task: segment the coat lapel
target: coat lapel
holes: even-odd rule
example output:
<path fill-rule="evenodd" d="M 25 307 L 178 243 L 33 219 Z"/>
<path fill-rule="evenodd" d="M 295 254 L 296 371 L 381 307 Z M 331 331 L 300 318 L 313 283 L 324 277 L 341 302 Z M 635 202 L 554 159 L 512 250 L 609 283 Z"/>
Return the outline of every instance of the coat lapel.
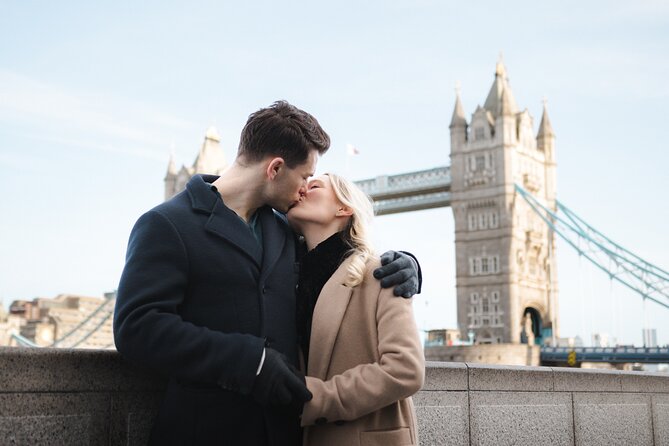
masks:
<path fill-rule="evenodd" d="M 187 185 L 186 190 L 191 200 L 191 205 L 194 211 L 211 214 L 205 225 L 205 230 L 210 233 L 222 238 L 246 254 L 260 268 L 262 260 L 262 250 L 247 224 L 233 211 L 225 206 L 223 202 L 211 189 L 211 183 L 219 177 L 208 175 L 195 175 Z"/>
<path fill-rule="evenodd" d="M 205 226 L 205 230 L 224 239 L 241 250 L 253 260 L 258 268 L 260 268 L 263 255 L 261 247 L 248 226 L 236 213 L 225 206 L 221 200 L 217 200 L 210 217 Z"/>
<path fill-rule="evenodd" d="M 267 277 L 272 270 L 283 250 L 286 239 L 286 233 L 282 225 L 278 222 L 273 210 L 268 205 L 258 210 L 259 214 L 258 217 L 262 226 L 263 252 L 261 280 Z"/>
<path fill-rule="evenodd" d="M 324 286 L 317 301 L 312 319 L 312 328 L 309 352 L 308 375 L 322 379 L 326 379 L 335 342 L 345 313 L 351 298 L 353 289 L 344 285 L 348 267 L 352 258 L 347 258 L 339 267 Z"/>

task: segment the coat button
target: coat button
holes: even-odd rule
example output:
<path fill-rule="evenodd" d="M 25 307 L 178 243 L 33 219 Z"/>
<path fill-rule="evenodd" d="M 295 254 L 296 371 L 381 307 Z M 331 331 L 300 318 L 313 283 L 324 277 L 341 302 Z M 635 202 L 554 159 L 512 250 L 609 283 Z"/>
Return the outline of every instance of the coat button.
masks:
<path fill-rule="evenodd" d="M 315 420 L 315 425 L 323 425 L 327 423 L 327 419 L 324 417 L 320 417 Z"/>
<path fill-rule="evenodd" d="M 264 286 L 262 289 L 262 293 L 265 294 L 266 293 L 266 289 Z"/>

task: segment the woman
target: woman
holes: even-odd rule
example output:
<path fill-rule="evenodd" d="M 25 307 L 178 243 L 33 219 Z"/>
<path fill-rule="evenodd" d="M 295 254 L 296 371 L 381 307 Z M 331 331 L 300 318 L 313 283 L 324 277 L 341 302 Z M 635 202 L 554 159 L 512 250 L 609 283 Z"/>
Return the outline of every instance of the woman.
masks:
<path fill-rule="evenodd" d="M 305 355 L 307 388 L 313 393 L 313 399 L 304 405 L 302 424 L 305 428 L 303 445 L 416 445 L 417 441 L 415 412 L 410 396 L 420 389 L 424 380 L 424 358 L 412 309 L 411 300 L 393 297 L 392 290 L 382 289 L 372 273 L 379 263 L 370 245 L 367 229 L 373 215 L 371 202 L 355 185 L 336 175 L 327 174 L 310 181 L 306 195 L 287 214 L 291 226 L 305 238 L 308 252 L 302 260 L 298 290 L 298 324 L 302 346 Z"/>

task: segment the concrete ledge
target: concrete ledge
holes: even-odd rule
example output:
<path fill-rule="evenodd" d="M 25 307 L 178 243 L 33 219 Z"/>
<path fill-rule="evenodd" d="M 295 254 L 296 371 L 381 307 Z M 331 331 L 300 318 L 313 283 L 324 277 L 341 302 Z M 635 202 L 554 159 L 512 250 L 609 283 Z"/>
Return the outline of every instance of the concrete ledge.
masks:
<path fill-rule="evenodd" d="M 654 373 L 572 369 L 543 367 L 503 366 L 461 363 L 427 362 L 425 387 L 414 396 L 421 445 L 550 444 L 579 445 L 644 444 L 669 445 L 669 375 Z M 83 350 L 0 348 L 0 444 L 63 444 L 138 445 L 146 443 L 166 382 L 164 377 L 127 363 L 116 352 Z"/>

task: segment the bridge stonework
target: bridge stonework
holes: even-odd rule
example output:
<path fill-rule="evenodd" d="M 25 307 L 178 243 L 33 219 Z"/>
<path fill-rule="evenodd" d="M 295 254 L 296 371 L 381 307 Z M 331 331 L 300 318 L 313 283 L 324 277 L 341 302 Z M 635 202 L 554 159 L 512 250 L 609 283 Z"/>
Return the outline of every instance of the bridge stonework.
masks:
<path fill-rule="evenodd" d="M 522 185 L 547 207 L 555 209 L 556 183 L 554 146 L 555 139 L 545 108 L 538 134 L 534 136 L 533 119 L 527 110 L 519 111 L 508 82 L 504 65 L 498 62 L 494 82 L 483 107 L 478 106 L 468 122 L 458 93 L 450 128 L 451 139 L 450 196 L 455 225 L 456 276 L 458 324 L 462 338 L 473 337 L 474 343 L 541 343 L 558 335 L 557 279 L 555 265 L 555 238 L 544 223 L 515 192 L 514 183 Z"/>
<path fill-rule="evenodd" d="M 477 364 L 432 362 L 427 364 L 425 386 L 414 398 L 419 428 L 419 443 L 426 446 L 449 445 L 537 445 L 669 445 L 669 376 L 665 374 L 537 367 L 499 366 Z M 15 347 L 0 349 L 0 443 L 34 445 L 142 445 L 146 443 L 167 381 L 158 374 L 131 366 L 117 352 L 106 350 L 35 349 Z"/>

